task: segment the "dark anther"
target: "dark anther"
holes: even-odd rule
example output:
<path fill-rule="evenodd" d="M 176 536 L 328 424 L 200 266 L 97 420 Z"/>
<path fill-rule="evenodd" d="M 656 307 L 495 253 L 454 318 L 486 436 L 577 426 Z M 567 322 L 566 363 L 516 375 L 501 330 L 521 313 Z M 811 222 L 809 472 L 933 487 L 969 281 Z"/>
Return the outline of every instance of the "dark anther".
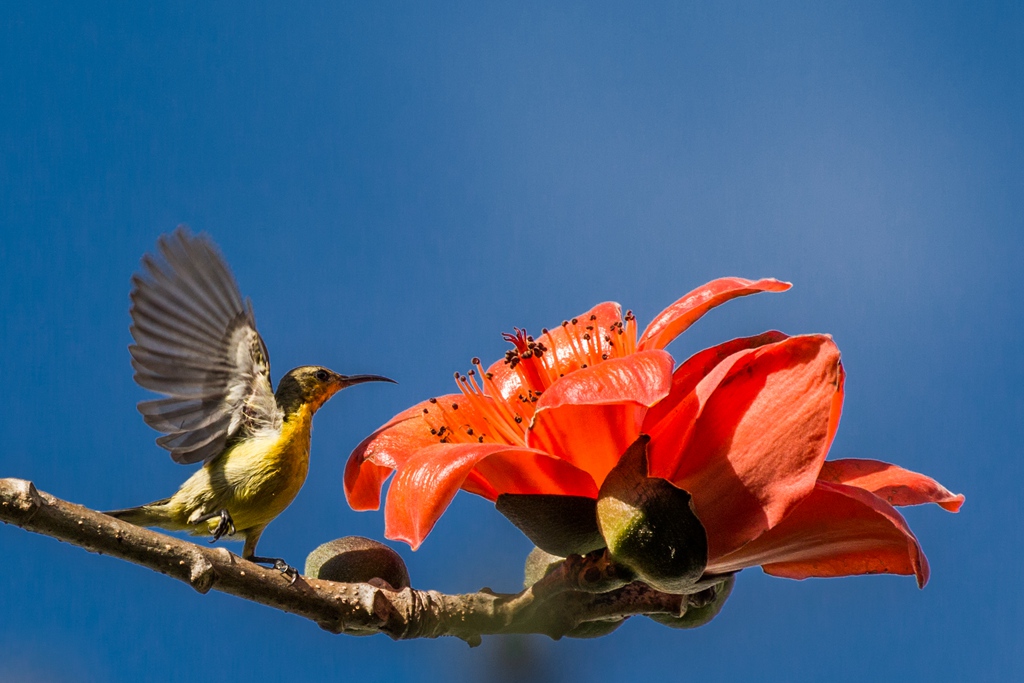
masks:
<path fill-rule="evenodd" d="M 471 363 L 474 365 L 481 365 L 481 361 L 478 357 L 474 357 L 473 359 L 472 357 Z"/>
<path fill-rule="evenodd" d="M 428 414 L 429 412 L 427 408 L 425 408 L 422 410 L 423 414 Z"/>
<path fill-rule="evenodd" d="M 471 436 L 474 435 L 474 431 L 472 428 L 468 428 L 467 430 L 467 434 Z"/>
<path fill-rule="evenodd" d="M 518 424 L 520 424 L 522 421 L 522 417 L 518 415 L 516 415 L 514 419 L 514 421 Z"/>
<path fill-rule="evenodd" d="M 542 334 L 546 334 L 545 335 L 549 333 L 549 330 L 546 328 L 542 328 Z"/>
<path fill-rule="evenodd" d="M 589 367 L 588 366 L 588 365 L 584 363 L 583 365 L 582 363 L 581 369 Z"/>
<path fill-rule="evenodd" d="M 485 374 L 486 378 L 489 380 L 493 378 L 493 373 L 489 372 L 488 372 L 486 373 Z"/>
<path fill-rule="evenodd" d="M 457 410 L 459 406 L 458 405 L 457 403 L 453 403 L 452 405 L 452 409 L 455 410 Z"/>
<path fill-rule="evenodd" d="M 481 436 L 477 438 L 479 443 L 483 443 L 485 437 Z"/>
<path fill-rule="evenodd" d="M 583 335 L 583 339 L 586 340 L 590 340 L 591 336 L 590 333 L 586 333 Z"/>
<path fill-rule="evenodd" d="M 578 321 L 578 318 L 574 318 L 571 320 L 571 324 L 576 325 Z"/>
<path fill-rule="evenodd" d="M 603 354 L 602 355 L 602 360 L 607 360 L 608 358 L 609 357 L 607 353 Z"/>
<path fill-rule="evenodd" d="M 437 435 L 438 431 L 437 430 L 432 428 L 430 431 L 431 435 Z"/>
<path fill-rule="evenodd" d="M 429 401 L 431 403 L 437 403 L 437 399 L 435 398 L 430 398 Z"/>

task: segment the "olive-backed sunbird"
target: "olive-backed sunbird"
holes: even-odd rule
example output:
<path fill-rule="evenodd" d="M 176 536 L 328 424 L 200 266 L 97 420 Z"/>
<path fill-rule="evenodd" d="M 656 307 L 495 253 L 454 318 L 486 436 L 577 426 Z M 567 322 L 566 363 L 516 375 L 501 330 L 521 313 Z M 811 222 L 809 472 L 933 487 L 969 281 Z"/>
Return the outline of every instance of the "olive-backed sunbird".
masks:
<path fill-rule="evenodd" d="M 165 434 L 156 440 L 180 464 L 204 463 L 171 497 L 137 507 L 106 513 L 131 523 L 210 536 L 244 540 L 243 559 L 271 565 L 294 576 L 295 571 L 281 559 L 254 555 L 262 530 L 292 502 L 307 477 L 312 416 L 337 391 L 358 383 L 393 380 L 375 375 L 340 375 L 322 366 L 301 366 L 287 372 L 273 391 L 267 349 L 256 328 L 251 302 L 243 300 L 231 272 L 211 240 L 181 227 L 158 240 L 158 254 L 144 255 L 141 272 L 132 276 L 131 331 L 134 342 L 129 348 L 138 385 L 166 396 L 137 405 L 147 424 Z"/>

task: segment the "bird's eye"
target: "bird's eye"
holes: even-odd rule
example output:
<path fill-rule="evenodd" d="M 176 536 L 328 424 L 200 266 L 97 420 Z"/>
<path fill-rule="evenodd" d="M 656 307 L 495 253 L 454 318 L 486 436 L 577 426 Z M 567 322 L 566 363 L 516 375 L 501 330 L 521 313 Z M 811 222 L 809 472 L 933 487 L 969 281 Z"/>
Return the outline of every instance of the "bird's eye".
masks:
<path fill-rule="evenodd" d="M 329 376 L 328 372 L 322 369 L 315 372 L 315 376 L 318 381 L 324 382 L 328 380 Z"/>

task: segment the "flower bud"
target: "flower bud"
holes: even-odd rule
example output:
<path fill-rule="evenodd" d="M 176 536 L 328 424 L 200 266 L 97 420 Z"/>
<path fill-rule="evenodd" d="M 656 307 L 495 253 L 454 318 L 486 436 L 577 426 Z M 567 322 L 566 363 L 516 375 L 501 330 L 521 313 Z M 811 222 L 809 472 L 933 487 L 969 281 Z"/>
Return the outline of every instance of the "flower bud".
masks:
<path fill-rule="evenodd" d="M 370 582 L 375 583 L 382 581 L 385 587 L 396 589 L 407 588 L 410 584 L 410 578 L 405 564 L 399 554 L 389 547 L 379 542 L 359 536 L 350 536 L 330 541 L 318 547 L 307 557 L 304 574 L 315 578 L 348 583 Z"/>
<path fill-rule="evenodd" d="M 669 593 L 687 593 L 700 578 L 706 566 L 708 549 L 706 531 L 692 509 L 690 494 L 665 480 L 647 476 L 646 447 L 650 437 L 642 434 L 629 448 L 605 480 L 600 490 L 597 505 L 597 517 L 600 530 L 613 559 L 633 571 L 639 580 L 658 590 Z"/>

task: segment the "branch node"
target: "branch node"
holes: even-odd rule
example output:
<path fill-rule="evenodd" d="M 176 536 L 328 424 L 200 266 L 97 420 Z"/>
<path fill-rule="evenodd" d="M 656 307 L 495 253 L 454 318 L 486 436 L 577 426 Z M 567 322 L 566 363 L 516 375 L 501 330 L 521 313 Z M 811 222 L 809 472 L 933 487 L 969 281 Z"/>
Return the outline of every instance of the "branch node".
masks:
<path fill-rule="evenodd" d="M 11 516 L 16 525 L 22 526 L 30 522 L 44 502 L 41 496 L 32 482 L 20 479 L 11 478 L 0 481 L 11 487 L 13 495 L 11 502 L 3 501 L 2 506 L 11 510 Z"/>
<path fill-rule="evenodd" d="M 216 572 L 212 563 L 204 556 L 198 553 L 190 553 L 189 584 L 198 592 L 205 595 L 213 586 L 216 580 Z"/>

